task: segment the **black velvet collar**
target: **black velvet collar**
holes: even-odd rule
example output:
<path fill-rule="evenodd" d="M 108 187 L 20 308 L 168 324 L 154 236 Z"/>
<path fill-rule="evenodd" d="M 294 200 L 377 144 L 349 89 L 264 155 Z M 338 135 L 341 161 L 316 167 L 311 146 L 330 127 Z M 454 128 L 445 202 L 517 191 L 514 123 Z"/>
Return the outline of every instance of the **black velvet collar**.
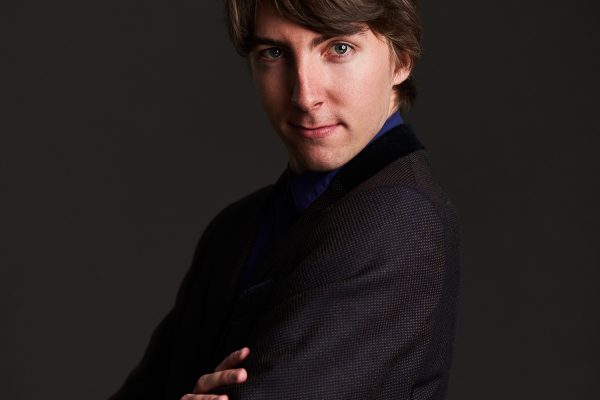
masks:
<path fill-rule="evenodd" d="M 343 167 L 333 180 L 340 183 L 346 192 L 351 190 L 395 160 L 411 153 L 425 148 L 417 138 L 409 124 L 402 124 L 392 129 L 370 144 L 365 148 Z"/>

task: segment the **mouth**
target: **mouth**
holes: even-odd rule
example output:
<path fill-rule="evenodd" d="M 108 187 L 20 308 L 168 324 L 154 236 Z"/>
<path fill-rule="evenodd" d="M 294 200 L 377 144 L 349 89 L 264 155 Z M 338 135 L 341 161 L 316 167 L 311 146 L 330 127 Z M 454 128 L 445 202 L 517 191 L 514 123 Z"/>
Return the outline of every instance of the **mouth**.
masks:
<path fill-rule="evenodd" d="M 301 136 L 307 138 L 323 138 L 332 134 L 340 124 L 335 124 L 315 126 L 307 126 L 298 124 L 290 123 L 289 125 Z"/>

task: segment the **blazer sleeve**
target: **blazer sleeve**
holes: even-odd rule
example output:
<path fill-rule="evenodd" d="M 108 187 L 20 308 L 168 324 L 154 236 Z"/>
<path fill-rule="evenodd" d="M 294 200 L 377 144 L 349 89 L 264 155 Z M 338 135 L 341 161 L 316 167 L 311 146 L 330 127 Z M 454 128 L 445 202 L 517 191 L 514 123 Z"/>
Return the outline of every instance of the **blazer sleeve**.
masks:
<path fill-rule="evenodd" d="M 458 223 L 453 209 L 447 202 L 438 204 L 414 188 L 392 187 L 361 194 L 351 203 L 355 206 L 330 217 L 329 228 L 321 228 L 323 232 L 291 275 L 278 284 L 274 294 L 263 309 L 247 322 L 251 333 L 243 344 L 250 346 L 251 354 L 244 364 L 249 377 L 246 383 L 229 387 L 224 390 L 232 399 L 254 400 L 285 399 L 440 399 L 444 396 L 450 364 L 458 283 Z"/>

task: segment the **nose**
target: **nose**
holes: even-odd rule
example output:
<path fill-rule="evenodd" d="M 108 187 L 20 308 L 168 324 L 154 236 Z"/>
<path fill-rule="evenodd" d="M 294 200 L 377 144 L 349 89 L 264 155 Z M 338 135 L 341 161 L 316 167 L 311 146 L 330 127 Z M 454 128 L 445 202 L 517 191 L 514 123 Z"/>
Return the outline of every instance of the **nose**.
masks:
<path fill-rule="evenodd" d="M 323 83 L 324 76 L 316 62 L 304 58 L 302 59 L 297 59 L 293 68 L 295 69 L 292 96 L 292 103 L 304 112 L 309 112 L 318 108 L 322 105 L 324 100 Z"/>

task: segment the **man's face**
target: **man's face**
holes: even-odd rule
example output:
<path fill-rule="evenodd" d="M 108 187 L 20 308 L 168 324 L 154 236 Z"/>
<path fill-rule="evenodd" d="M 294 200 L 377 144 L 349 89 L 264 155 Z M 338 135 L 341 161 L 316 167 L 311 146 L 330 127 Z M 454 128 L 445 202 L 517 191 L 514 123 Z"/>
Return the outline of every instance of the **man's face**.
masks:
<path fill-rule="evenodd" d="M 300 173 L 307 170 L 322 171 L 335 169 L 345 164 L 363 149 L 379 130 L 396 107 L 394 87 L 406 79 L 410 71 L 408 67 L 398 67 L 390 52 L 388 43 L 368 29 L 352 35 L 333 37 L 327 37 L 285 19 L 268 7 L 260 7 L 256 18 L 254 35 L 257 41 L 250 54 L 250 63 L 254 79 L 270 122 L 287 147 L 290 165 L 293 171 Z"/>

